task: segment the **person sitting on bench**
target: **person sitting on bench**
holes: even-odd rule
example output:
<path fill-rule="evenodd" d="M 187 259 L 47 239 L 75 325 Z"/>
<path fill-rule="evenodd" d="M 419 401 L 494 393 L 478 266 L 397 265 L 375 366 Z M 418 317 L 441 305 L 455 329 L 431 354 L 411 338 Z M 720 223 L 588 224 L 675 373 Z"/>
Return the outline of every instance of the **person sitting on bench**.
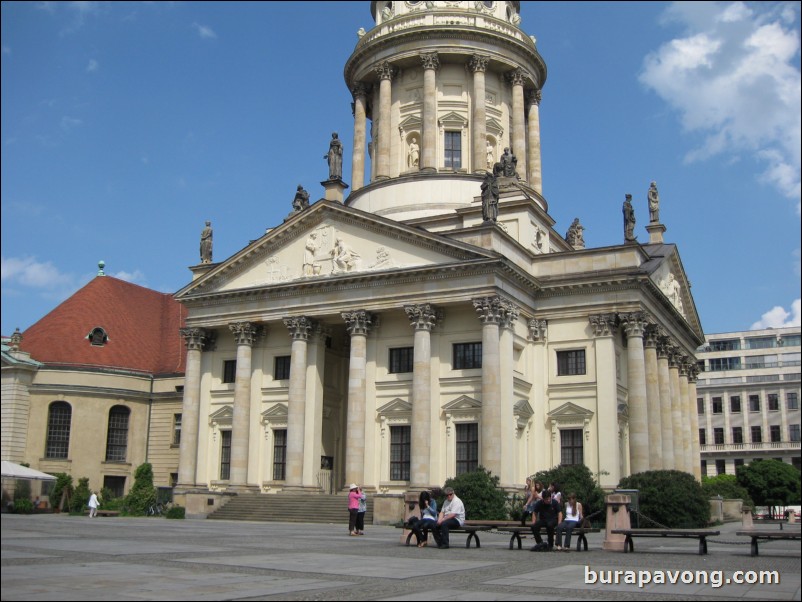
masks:
<path fill-rule="evenodd" d="M 582 507 L 581 503 L 577 502 L 575 493 L 570 493 L 564 506 L 564 520 L 560 522 L 556 529 L 557 541 L 556 550 L 570 552 L 572 530 L 582 522 Z M 564 548 L 563 545 L 563 533 L 565 533 Z"/>
<path fill-rule="evenodd" d="M 446 500 L 441 511 L 435 527 L 433 533 L 436 542 L 439 549 L 449 549 L 449 530 L 462 527 L 465 521 L 465 509 L 463 503 L 455 494 L 453 488 L 447 487 L 445 490 Z"/>
<path fill-rule="evenodd" d="M 541 500 L 537 501 L 534 506 L 532 530 L 536 545 L 531 548 L 531 551 L 542 551 L 542 546 L 541 529 L 545 526 L 547 531 L 548 545 L 548 551 L 554 550 L 554 535 L 556 526 L 562 522 L 563 516 L 558 502 L 552 498 L 551 492 L 548 489 L 543 491 Z"/>
<path fill-rule="evenodd" d="M 422 491 L 419 497 L 419 501 L 420 519 L 416 516 L 409 518 L 408 525 L 415 535 L 417 540 L 417 547 L 421 548 L 427 546 L 427 541 L 428 531 L 433 531 L 437 523 L 438 516 L 436 500 L 432 499 L 429 491 Z"/>

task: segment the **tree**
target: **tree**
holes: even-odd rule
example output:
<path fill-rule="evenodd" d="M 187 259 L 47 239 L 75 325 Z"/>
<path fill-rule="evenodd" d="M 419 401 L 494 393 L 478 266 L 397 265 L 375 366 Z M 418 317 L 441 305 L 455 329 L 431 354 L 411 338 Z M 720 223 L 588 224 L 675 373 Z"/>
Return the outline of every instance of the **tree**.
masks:
<path fill-rule="evenodd" d="M 499 477 L 493 475 L 487 470 L 480 466 L 477 470 L 465 473 L 446 481 L 445 487 L 451 487 L 462 501 L 466 509 L 466 519 L 473 520 L 507 520 L 506 496 L 505 492 L 499 488 Z"/>
<path fill-rule="evenodd" d="M 80 513 L 87 506 L 90 495 L 89 484 L 89 478 L 83 477 L 78 480 L 78 484 L 75 488 L 70 503 L 70 511 L 73 513 Z"/>
<path fill-rule="evenodd" d="M 800 503 L 801 494 L 800 471 L 791 465 L 781 461 L 772 459 L 765 460 L 757 459 L 746 465 L 738 466 L 736 472 L 736 477 L 738 484 L 743 486 L 757 505 L 773 507 Z"/>
<path fill-rule="evenodd" d="M 639 491 L 639 526 L 644 527 L 653 526 L 651 522 L 671 528 L 695 528 L 706 527 L 710 518 L 710 504 L 700 485 L 691 474 L 674 470 L 656 470 L 634 474 L 621 480 L 618 487 L 624 489 L 635 489 Z"/>
<path fill-rule="evenodd" d="M 754 507 L 754 503 L 746 489 L 738 484 L 736 476 L 727 474 L 721 474 L 714 477 L 702 476 L 702 489 L 707 497 L 711 497 L 720 496 L 725 499 L 741 499 L 746 506 Z"/>
<path fill-rule="evenodd" d="M 146 514 L 148 509 L 156 503 L 157 493 L 153 483 L 153 473 L 151 463 L 142 463 L 136 470 L 134 476 L 135 481 L 126 497 L 126 505 L 130 514 L 137 516 L 142 516 Z"/>

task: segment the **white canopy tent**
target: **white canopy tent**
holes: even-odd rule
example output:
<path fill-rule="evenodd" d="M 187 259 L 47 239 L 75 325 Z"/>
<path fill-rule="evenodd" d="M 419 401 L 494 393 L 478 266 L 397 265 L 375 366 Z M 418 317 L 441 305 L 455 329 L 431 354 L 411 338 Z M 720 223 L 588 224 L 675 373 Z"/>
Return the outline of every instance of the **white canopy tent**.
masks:
<path fill-rule="evenodd" d="M 25 479 L 30 480 L 51 481 L 55 481 L 57 477 L 8 461 L 2 461 L 2 478 Z"/>

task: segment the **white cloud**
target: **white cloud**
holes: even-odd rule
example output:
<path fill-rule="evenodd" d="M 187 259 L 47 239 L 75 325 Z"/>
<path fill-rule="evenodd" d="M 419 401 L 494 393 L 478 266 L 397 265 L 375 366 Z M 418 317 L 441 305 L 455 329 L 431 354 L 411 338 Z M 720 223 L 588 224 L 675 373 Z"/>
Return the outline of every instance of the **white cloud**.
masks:
<path fill-rule="evenodd" d="M 208 39 L 212 39 L 217 38 L 217 34 L 209 27 L 204 25 L 201 25 L 196 22 L 192 24 L 192 28 L 196 30 L 201 38 Z"/>
<path fill-rule="evenodd" d="M 799 203 L 800 195 L 800 161 L 802 141 L 802 85 L 797 61 L 799 56 L 798 9 L 791 4 L 699 3 L 673 3 L 664 16 L 666 20 L 682 23 L 687 29 L 684 36 L 668 42 L 645 58 L 640 80 L 678 112 L 685 131 L 702 133 L 705 137 L 704 143 L 686 155 L 688 162 L 704 160 L 717 155 L 733 157 L 745 152 L 764 168 L 760 178 Z"/>
<path fill-rule="evenodd" d="M 128 282 L 145 286 L 147 282 L 147 280 L 144 274 L 141 270 L 137 269 L 132 272 L 120 271 L 115 273 L 111 275 L 121 280 Z"/>
<path fill-rule="evenodd" d="M 802 299 L 796 299 L 792 303 L 790 312 L 780 306 L 776 306 L 762 315 L 761 319 L 750 327 L 750 330 L 756 330 L 768 328 L 775 328 L 799 326 L 802 325 Z"/>
<path fill-rule="evenodd" d="M 81 119 L 68 116 L 63 116 L 61 120 L 61 126 L 63 130 L 68 131 L 80 126 L 84 123 Z"/>
<path fill-rule="evenodd" d="M 98 61 L 94 59 L 90 59 L 88 64 L 85 71 L 89 73 L 97 71 L 99 69 L 99 65 Z"/>
<path fill-rule="evenodd" d="M 0 278 L 4 284 L 12 284 L 21 285 L 33 288 L 54 289 L 71 286 L 74 282 L 74 276 L 62 273 L 50 262 L 39 262 L 33 257 L 11 258 L 2 257 L 0 264 Z"/>

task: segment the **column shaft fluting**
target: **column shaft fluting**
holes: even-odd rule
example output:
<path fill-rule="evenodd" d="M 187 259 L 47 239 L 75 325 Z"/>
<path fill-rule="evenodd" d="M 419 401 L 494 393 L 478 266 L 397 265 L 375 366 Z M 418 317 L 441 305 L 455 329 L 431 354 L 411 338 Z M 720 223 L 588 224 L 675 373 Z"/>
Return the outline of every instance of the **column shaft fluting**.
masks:
<path fill-rule="evenodd" d="M 235 489 L 247 487 L 250 435 L 250 414 L 252 369 L 251 365 L 252 355 L 252 347 L 260 329 L 256 325 L 246 322 L 229 325 L 231 330 L 235 337 L 237 345 L 235 384 L 232 424 L 230 459 L 230 487 Z"/>
<path fill-rule="evenodd" d="M 472 129 L 473 137 L 471 163 L 472 171 L 482 173 L 488 170 L 492 171 L 492 165 L 487 167 L 486 156 L 487 158 L 486 97 L 485 72 L 489 60 L 489 56 L 474 55 L 468 64 L 473 73 L 473 94 Z"/>
<path fill-rule="evenodd" d="M 284 323 L 288 328 L 292 337 L 288 399 L 288 410 L 286 464 L 285 482 L 288 487 L 300 487 L 303 483 L 304 447 L 306 432 L 305 422 L 306 418 L 307 377 L 308 355 L 308 341 L 309 335 L 314 323 L 306 317 L 297 318 L 285 318 Z"/>
<path fill-rule="evenodd" d="M 346 483 L 364 484 L 365 448 L 365 424 L 367 345 L 367 337 L 372 321 L 372 316 L 367 312 L 360 310 L 352 312 L 346 312 L 341 315 L 345 321 L 350 338 L 350 350 L 346 431 Z"/>
<path fill-rule="evenodd" d="M 421 56 L 424 72 L 423 82 L 424 86 L 422 104 L 422 142 L 420 170 L 436 171 L 437 155 L 436 151 L 437 145 L 437 105 L 436 74 L 439 67 L 439 59 L 437 53 L 428 53 Z"/>
<path fill-rule="evenodd" d="M 365 171 L 366 137 L 366 91 L 364 85 L 359 84 L 353 89 L 354 99 L 354 141 L 352 157 L 352 175 L 351 182 L 352 192 L 364 187 Z"/>

